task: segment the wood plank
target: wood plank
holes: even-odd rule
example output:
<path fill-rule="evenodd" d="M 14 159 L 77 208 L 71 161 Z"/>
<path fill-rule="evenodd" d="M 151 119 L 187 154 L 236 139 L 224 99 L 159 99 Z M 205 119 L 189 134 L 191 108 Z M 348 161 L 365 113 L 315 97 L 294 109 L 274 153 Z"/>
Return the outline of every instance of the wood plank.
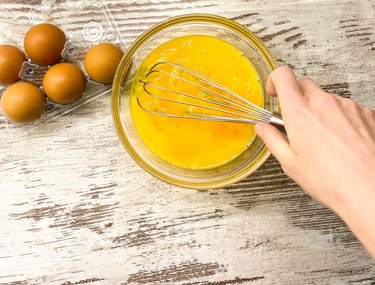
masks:
<path fill-rule="evenodd" d="M 334 214 L 308 197 L 300 188 L 284 174 L 277 161 L 272 157 L 255 173 L 242 181 L 223 189 L 202 192 L 172 187 L 153 178 L 136 165 L 122 147 L 113 128 L 109 94 L 81 107 L 2 148 L 0 156 L 0 238 L 0 284 L 187 284 L 223 285 L 228 284 L 373 284 L 375 280 L 374 262 L 339 218 Z M 107 4 L 118 25 L 125 46 L 129 46 L 144 30 L 169 17 L 194 12 L 208 12 L 232 18 L 257 33 L 270 48 L 280 64 L 289 64 L 299 76 L 308 76 L 318 81 L 326 91 L 349 97 L 375 109 L 375 64 L 373 60 L 375 49 L 375 7 L 371 0 L 308 0 L 261 1 L 155 0 L 128 1 L 108 0 Z M 3 17 L 17 16 L 21 25 L 29 23 L 26 14 L 34 7 L 19 0 L 0 3 Z M 83 16 L 71 14 L 66 25 L 77 30 L 94 15 L 87 12 Z"/>

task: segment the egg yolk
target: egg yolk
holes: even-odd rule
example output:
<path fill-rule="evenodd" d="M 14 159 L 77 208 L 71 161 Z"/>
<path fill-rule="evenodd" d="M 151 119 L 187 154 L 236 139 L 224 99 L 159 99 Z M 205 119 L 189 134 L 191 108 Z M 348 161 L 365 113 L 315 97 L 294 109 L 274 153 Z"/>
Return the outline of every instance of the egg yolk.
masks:
<path fill-rule="evenodd" d="M 205 91 L 178 78 L 180 77 L 195 81 L 197 79 L 177 68 L 161 64 L 156 69 L 163 69 L 179 77 L 166 76 L 162 73 L 147 74 L 154 65 L 159 62 L 165 62 L 176 63 L 194 70 L 205 75 L 246 99 L 259 106 L 264 107 L 263 89 L 259 76 L 254 67 L 247 57 L 230 43 L 214 37 L 203 35 L 191 35 L 176 38 L 165 43 L 153 50 L 145 59 L 139 68 L 132 84 L 130 101 L 132 118 L 136 129 L 144 144 L 156 155 L 164 161 L 182 168 L 195 169 L 209 169 L 225 164 L 240 155 L 251 143 L 255 137 L 254 126 L 245 123 L 219 122 L 185 119 L 179 119 L 151 114 L 143 110 L 139 105 L 137 100 L 146 108 L 151 108 L 151 110 L 181 115 L 202 112 L 212 115 L 222 115 L 226 113 L 215 113 L 202 107 L 172 103 L 149 96 L 144 90 L 141 80 L 176 90 L 177 94 L 150 87 L 149 92 L 162 97 L 210 107 L 215 106 L 210 103 L 181 96 L 178 92 L 196 95 L 209 99 L 212 87 Z M 232 111 L 225 106 L 223 110 Z"/>

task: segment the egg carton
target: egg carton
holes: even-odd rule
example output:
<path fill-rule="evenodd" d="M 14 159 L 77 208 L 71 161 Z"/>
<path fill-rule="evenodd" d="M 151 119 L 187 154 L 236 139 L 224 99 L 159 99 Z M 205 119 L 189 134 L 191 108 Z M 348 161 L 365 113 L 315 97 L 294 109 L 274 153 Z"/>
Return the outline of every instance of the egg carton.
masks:
<path fill-rule="evenodd" d="M 22 80 L 31 82 L 39 86 L 43 92 L 43 76 L 52 65 L 42 66 L 32 61 L 25 52 L 23 45 L 24 36 L 29 28 L 37 24 L 47 22 L 55 25 L 64 31 L 67 38 L 62 55 L 62 62 L 73 63 L 83 71 L 87 79 L 86 91 L 80 99 L 70 104 L 62 105 L 53 102 L 46 97 L 45 112 L 41 118 L 31 124 L 16 124 L 10 121 L 0 112 L 0 145 L 14 141 L 44 124 L 49 122 L 104 94 L 111 92 L 111 85 L 98 83 L 91 80 L 84 69 L 84 58 L 90 47 L 102 42 L 110 42 L 125 51 L 125 47 L 120 38 L 117 26 L 104 0 L 34 0 L 23 5 L 23 10 L 14 12 L 12 8 L 1 7 L 0 32 L 0 44 L 10 44 L 18 47 L 26 54 L 26 60 L 19 75 Z M 0 97 L 8 86 L 0 84 Z"/>

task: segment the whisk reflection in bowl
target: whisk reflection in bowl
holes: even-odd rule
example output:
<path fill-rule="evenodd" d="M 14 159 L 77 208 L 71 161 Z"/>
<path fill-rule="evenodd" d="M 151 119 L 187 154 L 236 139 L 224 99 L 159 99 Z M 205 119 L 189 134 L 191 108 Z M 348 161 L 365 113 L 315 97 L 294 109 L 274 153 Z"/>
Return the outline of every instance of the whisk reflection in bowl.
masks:
<path fill-rule="evenodd" d="M 158 62 L 150 68 L 143 79 L 138 79 L 143 85 L 143 90 L 152 98 L 151 102 L 137 95 L 137 102 L 140 107 L 148 113 L 162 116 L 186 119 L 191 119 L 209 121 L 228 122 L 254 124 L 261 121 L 269 123 L 285 133 L 284 123 L 279 113 L 266 110 L 258 106 L 210 78 L 192 69 L 176 63 L 164 62 Z M 189 90 L 189 93 L 179 91 L 177 87 L 181 85 L 185 85 L 184 90 Z M 171 84 L 173 88 L 169 87 Z"/>

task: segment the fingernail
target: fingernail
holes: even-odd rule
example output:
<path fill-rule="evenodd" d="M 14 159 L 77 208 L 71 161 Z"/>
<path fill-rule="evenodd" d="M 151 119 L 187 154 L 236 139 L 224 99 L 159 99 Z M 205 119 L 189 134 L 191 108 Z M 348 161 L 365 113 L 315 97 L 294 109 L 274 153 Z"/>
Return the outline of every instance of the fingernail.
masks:
<path fill-rule="evenodd" d="M 257 135 L 261 137 L 262 133 L 262 129 L 261 125 L 257 124 L 255 126 L 255 130 L 257 134 Z"/>

